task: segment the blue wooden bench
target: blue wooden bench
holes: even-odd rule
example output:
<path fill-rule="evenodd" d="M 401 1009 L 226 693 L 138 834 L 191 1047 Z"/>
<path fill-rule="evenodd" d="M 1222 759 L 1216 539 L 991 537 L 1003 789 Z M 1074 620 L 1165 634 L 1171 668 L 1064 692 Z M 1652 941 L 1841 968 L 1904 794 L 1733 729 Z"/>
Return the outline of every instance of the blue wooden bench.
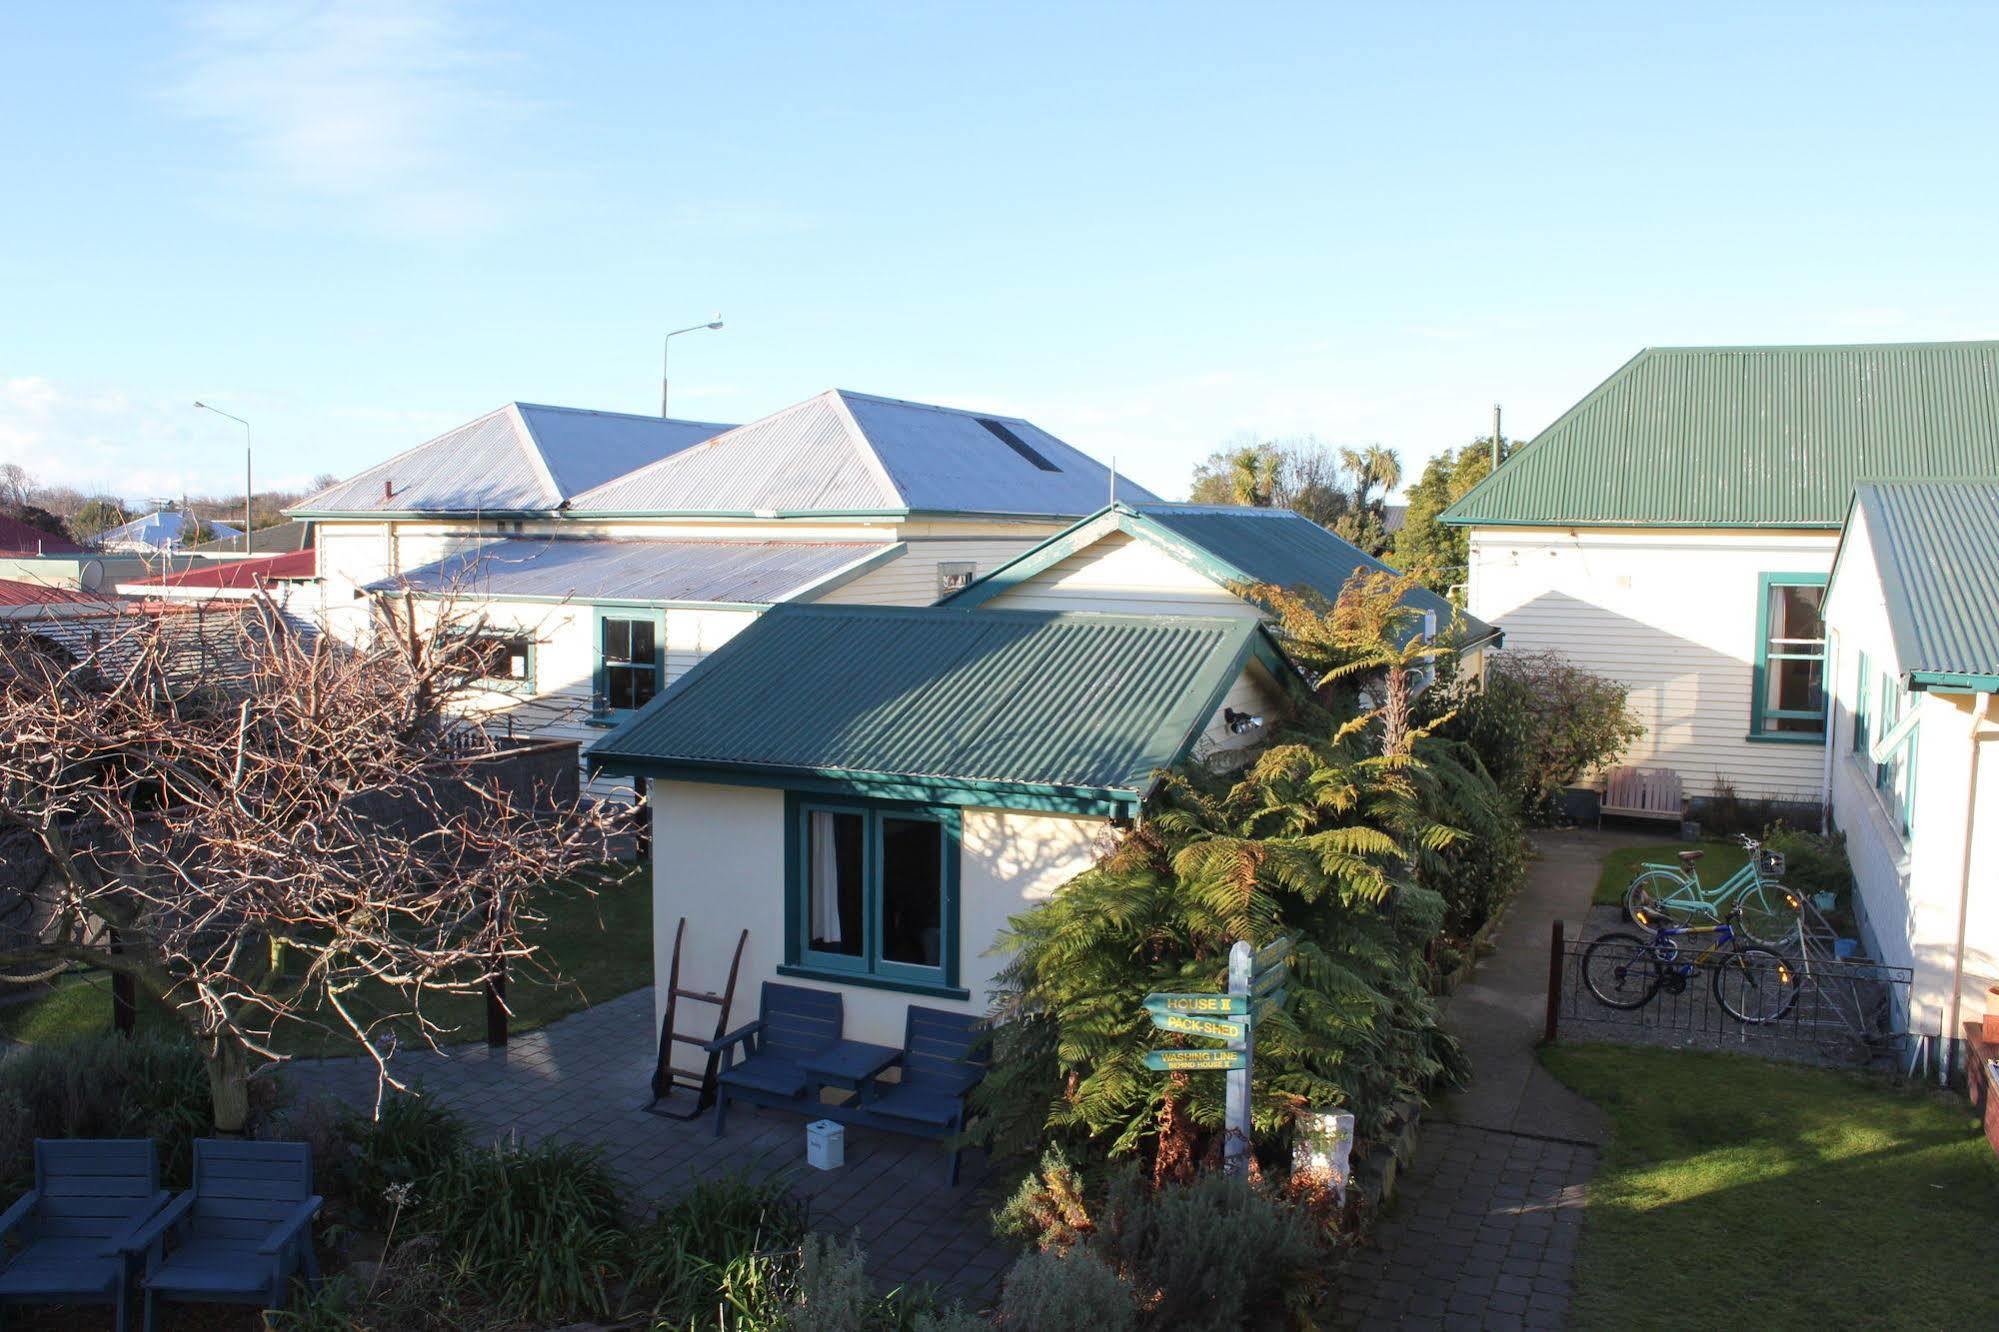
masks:
<path fill-rule="evenodd" d="M 727 1108 L 732 1099 L 781 1108 L 804 1107 L 808 1099 L 816 1103 L 817 1084 L 803 1067 L 803 1061 L 836 1047 L 842 1040 L 843 1002 L 838 993 L 766 981 L 761 988 L 758 1019 L 701 1047 L 710 1054 L 719 1054 L 714 1129 L 716 1137 L 724 1133 Z M 737 1063 L 735 1050 L 742 1046 L 743 1058 Z"/>
<path fill-rule="evenodd" d="M 128 1324 L 127 1301 L 133 1257 L 140 1231 L 168 1202 L 170 1195 L 159 1187 L 157 1152 L 150 1139 L 38 1139 L 34 1144 L 35 1187 L 0 1215 L 0 1305 L 109 1303 L 115 1306 L 116 1327 L 122 1332 Z M 9 1258 L 9 1243 L 18 1246 Z"/>
<path fill-rule="evenodd" d="M 715 1113 L 715 1135 L 722 1136 L 731 1099 L 905 1135 L 953 1139 L 963 1131 L 966 1095 L 985 1073 L 976 1056 L 982 1039 L 980 1019 L 970 1015 L 912 1005 L 907 1009 L 904 1044 L 901 1051 L 842 1040 L 843 1003 L 836 993 L 767 981 L 762 987 L 758 1020 L 705 1045 L 707 1051 L 720 1056 Z M 830 1085 L 857 1093 L 844 1103 L 825 1103 L 819 1093 Z M 949 1184 L 957 1185 L 960 1151 L 954 1146 L 949 1153 Z M 901 1082 L 887 1082 L 874 1076 L 889 1067 L 900 1067 Z M 859 1077 L 834 1077 L 829 1070 L 836 1068 Z"/>
<path fill-rule="evenodd" d="M 312 1192 L 311 1152 L 305 1143 L 197 1140 L 194 1144 L 194 1187 L 178 1197 L 144 1227 L 137 1243 L 145 1249 L 145 1331 L 154 1332 L 157 1301 L 254 1303 L 272 1309 L 283 1307 L 290 1279 L 297 1272 L 316 1282 L 319 1274 L 309 1227 L 323 1200 Z"/>

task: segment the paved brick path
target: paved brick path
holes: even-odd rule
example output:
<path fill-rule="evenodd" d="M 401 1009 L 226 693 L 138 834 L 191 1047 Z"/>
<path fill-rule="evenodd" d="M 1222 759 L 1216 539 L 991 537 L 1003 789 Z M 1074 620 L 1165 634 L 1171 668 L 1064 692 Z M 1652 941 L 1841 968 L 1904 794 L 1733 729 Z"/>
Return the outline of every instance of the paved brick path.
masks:
<path fill-rule="evenodd" d="M 1350 1327 L 1560 1328 L 1572 1297 L 1574 1264 L 1583 1212 L 1585 1186 L 1595 1162 L 1596 1149 L 1444 1122 L 1425 1126 L 1417 1161 L 1369 1250 L 1356 1257 L 1347 1270 L 1340 1303 L 1341 1323 Z"/>
<path fill-rule="evenodd" d="M 566 1138 L 600 1146 L 634 1198 L 656 1202 L 681 1192 L 698 1177 L 796 1168 L 795 1190 L 811 1200 L 813 1228 L 842 1235 L 858 1228 L 869 1257 L 869 1273 L 886 1284 L 933 1283 L 975 1304 L 992 1295 L 1011 1254 L 991 1238 L 989 1216 L 996 1203 L 979 1154 L 967 1153 L 960 1188 L 946 1188 L 944 1156 L 935 1142 L 847 1127 L 844 1168 L 822 1172 L 804 1165 L 804 1116 L 732 1105 L 727 1136 L 715 1139 L 710 1115 L 685 1123 L 644 1112 L 653 1065 L 652 990 L 648 987 L 521 1036 L 502 1052 L 479 1045 L 454 1048 L 447 1057 L 427 1052 L 400 1057 L 397 1071 L 466 1117 L 477 1131 L 499 1139 L 516 1132 L 523 1139 Z M 356 1059 L 294 1064 L 287 1075 L 301 1091 L 326 1093 L 360 1106 L 373 1104 L 374 1071 Z"/>

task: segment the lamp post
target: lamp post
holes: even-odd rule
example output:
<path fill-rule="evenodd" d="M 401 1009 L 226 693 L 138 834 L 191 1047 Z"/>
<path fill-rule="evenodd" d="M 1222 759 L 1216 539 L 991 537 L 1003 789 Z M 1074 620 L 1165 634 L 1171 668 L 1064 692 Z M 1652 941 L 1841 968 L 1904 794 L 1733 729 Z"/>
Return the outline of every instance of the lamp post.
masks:
<path fill-rule="evenodd" d="M 250 422 L 198 400 L 192 405 L 196 408 L 209 411 L 241 424 L 245 431 L 245 480 L 244 523 L 242 553 L 246 558 L 251 554 L 252 506 L 252 442 Z"/>
<path fill-rule="evenodd" d="M 718 311 L 711 321 L 668 332 L 663 339 L 662 372 L 662 403 L 661 414 L 663 419 L 669 415 L 668 408 L 669 380 L 668 371 L 671 337 L 696 331 L 721 329 L 724 323 Z"/>

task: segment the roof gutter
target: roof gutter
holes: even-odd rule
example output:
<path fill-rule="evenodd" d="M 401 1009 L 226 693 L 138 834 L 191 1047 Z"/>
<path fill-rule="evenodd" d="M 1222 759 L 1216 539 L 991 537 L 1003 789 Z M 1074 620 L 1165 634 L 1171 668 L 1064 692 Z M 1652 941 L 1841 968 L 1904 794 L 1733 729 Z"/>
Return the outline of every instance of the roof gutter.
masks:
<path fill-rule="evenodd" d="M 644 757 L 613 752 L 602 754 L 603 742 L 585 752 L 585 762 L 592 773 L 710 784 L 807 791 L 879 800 L 1118 817 L 1134 817 L 1141 805 L 1141 793 L 1133 790 L 877 772 L 865 770 Z"/>

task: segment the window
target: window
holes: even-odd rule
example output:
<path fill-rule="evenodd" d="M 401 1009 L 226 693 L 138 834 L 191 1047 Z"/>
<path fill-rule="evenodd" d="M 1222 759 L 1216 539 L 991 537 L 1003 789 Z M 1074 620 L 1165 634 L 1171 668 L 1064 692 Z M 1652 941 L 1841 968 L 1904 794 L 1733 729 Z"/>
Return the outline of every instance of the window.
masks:
<path fill-rule="evenodd" d="M 490 688 L 518 691 L 531 691 L 533 687 L 533 638 L 528 635 L 480 634 L 467 639 L 470 675 L 474 683 Z"/>
<path fill-rule="evenodd" d="M 1911 833 L 1914 786 L 1914 768 L 1917 738 L 1913 720 L 1914 698 L 1890 675 L 1882 672 L 1876 680 L 1876 745 L 1893 745 L 1881 761 L 1873 761 L 1873 750 L 1867 755 L 1873 772 L 1875 788 L 1891 820 L 1904 839 Z"/>
<path fill-rule="evenodd" d="M 1870 745 L 1870 725 L 1874 710 L 1870 703 L 1870 695 L 1873 690 L 1873 680 L 1869 658 L 1865 652 L 1857 653 L 1854 700 L 1852 750 L 1855 754 L 1866 755 Z"/>
<path fill-rule="evenodd" d="M 949 595 L 970 585 L 975 576 L 975 564 L 969 561 L 955 562 L 948 561 L 938 563 L 938 593 L 940 597 Z"/>
<path fill-rule="evenodd" d="M 661 670 L 659 623 L 652 617 L 606 616 L 600 619 L 600 690 L 604 706 L 613 712 L 641 708 L 656 695 L 660 686 Z"/>
<path fill-rule="evenodd" d="M 1820 611 L 1827 577 L 1817 574 L 1764 574 L 1760 587 L 1750 738 L 1822 743 L 1825 731 L 1824 673 L 1827 641 Z"/>
<path fill-rule="evenodd" d="M 958 813 L 951 809 L 822 801 L 795 793 L 789 798 L 788 879 L 790 922 L 787 968 L 794 973 L 820 974 L 858 983 L 935 992 L 956 991 Z"/>

